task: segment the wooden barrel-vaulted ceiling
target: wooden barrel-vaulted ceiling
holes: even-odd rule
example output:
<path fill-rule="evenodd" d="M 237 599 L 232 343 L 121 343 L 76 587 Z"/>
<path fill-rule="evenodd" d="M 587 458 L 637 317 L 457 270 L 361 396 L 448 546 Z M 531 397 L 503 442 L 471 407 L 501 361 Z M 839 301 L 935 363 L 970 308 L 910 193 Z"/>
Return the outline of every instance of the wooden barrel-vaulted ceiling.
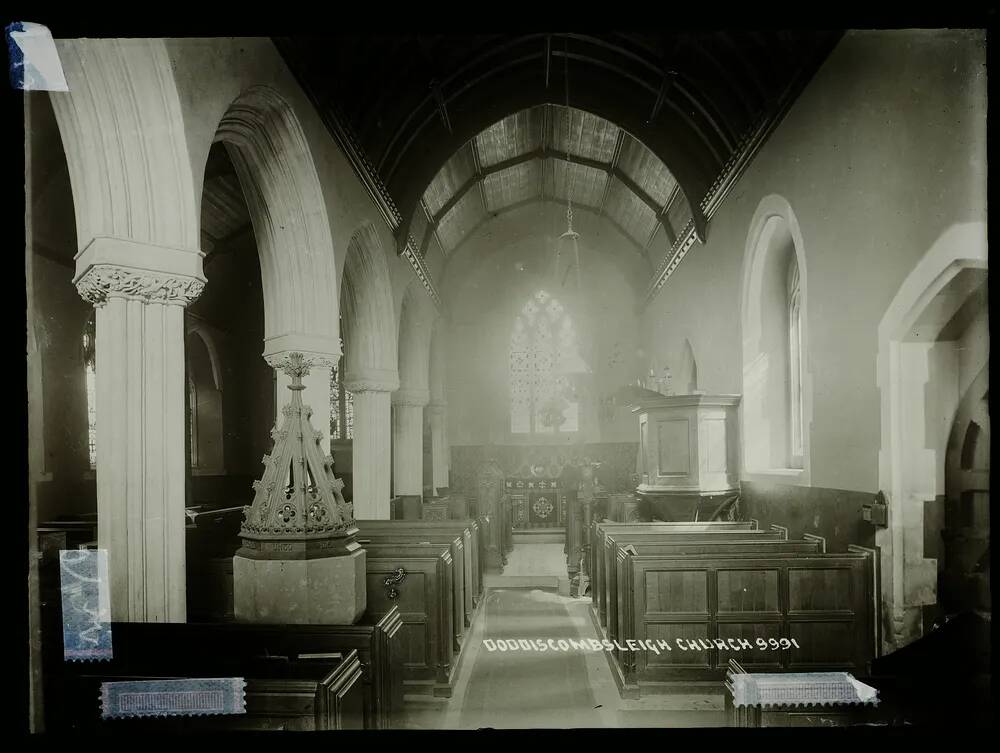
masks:
<path fill-rule="evenodd" d="M 701 198 L 745 134 L 813 71 L 839 38 L 839 33 L 764 31 L 673 31 L 633 33 L 529 33 L 525 34 L 346 36 L 327 38 L 276 38 L 276 45 L 321 110 L 333 107 L 347 122 L 405 218 L 411 214 L 432 177 L 453 154 L 478 133 L 509 114 L 543 103 L 565 103 L 565 75 L 568 71 L 570 104 L 610 120 L 648 146 L 670 169 L 693 204 Z"/>
<path fill-rule="evenodd" d="M 447 258 L 476 230 L 491 218 L 531 202 L 554 201 L 591 211 L 607 219 L 645 256 L 657 238 L 668 247 L 691 217 L 691 210 L 670 170 L 649 149 L 616 125 L 591 113 L 558 105 L 541 105 L 510 115 L 484 130 L 454 153 L 430 183 L 421 199 L 421 211 L 415 214 L 409 232 L 420 242 L 421 256 L 435 243 Z"/>

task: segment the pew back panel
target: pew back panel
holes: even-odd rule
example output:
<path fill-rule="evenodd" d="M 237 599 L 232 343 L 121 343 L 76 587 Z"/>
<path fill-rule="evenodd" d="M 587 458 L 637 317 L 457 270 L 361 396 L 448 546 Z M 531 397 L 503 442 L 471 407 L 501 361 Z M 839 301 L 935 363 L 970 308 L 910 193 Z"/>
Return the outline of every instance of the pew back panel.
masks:
<path fill-rule="evenodd" d="M 747 540 L 736 542 L 720 542 L 716 541 L 673 543 L 661 541 L 621 544 L 615 548 L 615 568 L 610 577 L 615 581 L 614 596 L 608 607 L 607 632 L 609 639 L 615 640 L 623 636 L 634 587 L 631 570 L 631 556 L 667 556 L 712 555 L 720 557 L 743 557 L 759 554 L 764 555 L 793 553 L 804 554 L 821 554 L 820 544 L 810 541 L 785 541 L 781 540 L 761 541 Z"/>
<path fill-rule="evenodd" d="M 428 532 L 451 533 L 462 534 L 464 543 L 474 564 L 483 559 L 487 542 L 485 538 L 487 531 L 478 519 L 467 519 L 462 521 L 454 520 L 428 521 L 424 520 L 361 520 L 355 521 L 361 533 L 397 532 L 406 535 Z M 481 596 L 482 590 L 482 568 L 473 567 L 474 575 L 473 581 L 474 593 Z"/>
<path fill-rule="evenodd" d="M 471 548 L 465 545 L 465 538 L 459 533 L 438 533 L 431 531 L 415 533 L 377 531 L 361 531 L 357 540 L 364 547 L 367 542 L 378 543 L 400 543 L 417 544 L 425 542 L 449 545 L 453 562 L 462 564 L 454 572 L 457 594 L 456 607 L 457 633 L 463 632 L 461 626 L 470 626 L 475 604 L 473 600 L 476 577 L 475 562 Z"/>
<path fill-rule="evenodd" d="M 721 680 L 729 658 L 735 658 L 746 668 L 783 671 L 848 671 L 861 678 L 867 674 L 872 652 L 869 601 L 871 556 L 851 552 L 842 554 L 757 554 L 745 556 L 690 555 L 684 556 L 637 555 L 630 558 L 633 588 L 632 606 L 625 629 L 628 637 L 668 641 L 674 648 L 659 655 L 629 651 L 630 664 L 623 668 L 626 682 L 659 683 L 692 680 Z M 751 652 L 714 647 L 682 650 L 678 641 L 729 639 L 745 639 L 756 647 Z M 757 639 L 796 641 L 788 648 L 757 650 Z"/>
<path fill-rule="evenodd" d="M 600 546 L 594 590 L 597 591 L 599 624 L 607 626 L 608 605 L 614 603 L 617 597 L 617 583 L 615 578 L 611 577 L 615 568 L 615 548 L 618 544 L 637 543 L 643 541 L 655 541 L 668 539 L 673 543 L 704 543 L 715 541 L 732 544 L 754 541 L 777 541 L 784 540 L 780 533 L 755 530 L 688 531 L 657 528 L 659 529 L 629 530 L 624 532 L 608 531 L 598 531 L 596 546 Z"/>
<path fill-rule="evenodd" d="M 384 544 L 366 546 L 367 590 L 367 612 L 375 617 L 394 607 L 398 607 L 403 625 L 402 635 L 404 684 L 426 684 L 449 687 L 453 658 L 452 559 L 446 547 L 434 554 L 425 546 Z M 400 567 L 404 570 L 405 578 L 390 588 L 385 585 L 387 579 L 394 580 Z"/>

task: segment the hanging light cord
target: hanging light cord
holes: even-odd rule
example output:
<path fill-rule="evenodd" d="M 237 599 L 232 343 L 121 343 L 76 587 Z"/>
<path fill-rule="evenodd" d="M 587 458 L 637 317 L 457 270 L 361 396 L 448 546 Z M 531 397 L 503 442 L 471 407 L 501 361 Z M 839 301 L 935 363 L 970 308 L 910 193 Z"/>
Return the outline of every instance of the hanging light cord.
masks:
<path fill-rule="evenodd" d="M 572 219 L 573 215 L 572 206 L 572 192 L 570 189 L 569 181 L 572 163 L 570 150 L 571 130 L 571 116 L 569 90 L 568 61 L 568 36 L 564 41 L 564 81 L 566 108 L 565 116 L 566 120 L 566 159 L 567 165 L 566 170 L 567 182 L 566 180 L 567 192 L 567 213 L 568 233 L 572 233 Z"/>

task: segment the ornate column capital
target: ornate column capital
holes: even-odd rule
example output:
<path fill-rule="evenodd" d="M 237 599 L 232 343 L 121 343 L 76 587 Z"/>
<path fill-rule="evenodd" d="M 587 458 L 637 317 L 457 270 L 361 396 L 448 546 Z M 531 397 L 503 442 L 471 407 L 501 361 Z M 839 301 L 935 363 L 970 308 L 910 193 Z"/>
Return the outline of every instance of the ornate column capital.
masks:
<path fill-rule="evenodd" d="M 344 385 L 347 390 L 353 393 L 376 391 L 374 392 L 394 392 L 399 389 L 399 380 L 396 370 L 376 369 L 363 369 L 358 371 L 347 371 L 344 380 Z"/>
<path fill-rule="evenodd" d="M 275 353 L 265 353 L 263 357 L 267 364 L 276 370 L 281 371 L 290 377 L 308 375 L 311 368 L 335 368 L 339 360 L 339 356 L 327 353 L 294 351 L 284 351 Z"/>
<path fill-rule="evenodd" d="M 433 413 L 438 414 L 443 414 L 447 407 L 447 403 L 442 401 L 436 400 L 431 400 L 427 405 L 427 409 Z"/>
<path fill-rule="evenodd" d="M 427 405 L 429 401 L 429 391 L 425 389 L 399 389 L 392 394 L 392 405 L 419 407 L 423 407 Z"/>
<path fill-rule="evenodd" d="M 76 257 L 76 271 L 74 282 L 81 297 L 96 306 L 104 305 L 109 298 L 117 297 L 144 302 L 188 306 L 201 295 L 206 282 L 202 267 L 203 253 L 197 250 L 168 247 L 124 238 L 103 236 L 93 238 Z"/>
<path fill-rule="evenodd" d="M 205 282 L 197 277 L 102 264 L 91 267 L 76 280 L 76 288 L 83 299 L 96 306 L 104 305 L 109 298 L 117 297 L 144 302 L 187 306 L 194 302 L 204 290 Z"/>

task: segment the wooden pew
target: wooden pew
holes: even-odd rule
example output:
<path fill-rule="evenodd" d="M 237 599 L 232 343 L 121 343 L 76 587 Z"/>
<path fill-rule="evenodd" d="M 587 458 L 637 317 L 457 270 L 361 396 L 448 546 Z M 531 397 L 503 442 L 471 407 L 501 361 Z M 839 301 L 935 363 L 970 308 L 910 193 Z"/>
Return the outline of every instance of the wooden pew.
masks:
<path fill-rule="evenodd" d="M 373 532 L 361 531 L 356 539 L 363 547 L 370 543 L 434 543 L 449 546 L 453 562 L 460 566 L 454 568 L 454 614 L 457 651 L 465 628 L 471 625 L 475 604 L 473 586 L 475 576 L 473 555 L 464 546 L 464 537 L 458 533 L 439 533 L 431 531 L 410 534 L 402 532 L 377 531 Z"/>
<path fill-rule="evenodd" d="M 734 552 L 739 551 L 743 544 L 778 543 L 784 541 L 782 535 L 775 532 L 752 531 L 740 532 L 727 532 L 685 533 L 623 534 L 615 534 L 616 538 L 606 537 L 607 555 L 602 576 L 604 590 L 603 603 L 606 609 L 601 624 L 611 632 L 615 632 L 618 618 L 617 606 L 622 598 L 627 598 L 628 594 L 621 591 L 621 584 L 617 572 L 618 549 L 626 545 L 635 545 L 645 542 L 669 541 L 675 544 L 686 543 L 697 545 L 715 543 L 720 545 L 719 550 L 723 553 L 728 546 Z M 809 545 L 811 550 L 816 545 Z"/>
<path fill-rule="evenodd" d="M 629 569 L 630 584 L 646 584 L 644 588 L 631 588 L 631 609 L 625 611 L 625 640 L 663 640 L 673 645 L 671 652 L 623 651 L 628 660 L 621 669 L 623 694 L 634 696 L 641 691 L 661 691 L 682 682 L 721 682 L 729 659 L 734 657 L 745 667 L 759 671 L 847 671 L 862 679 L 874 654 L 874 607 L 878 600 L 871 577 L 874 553 L 870 550 L 831 554 L 785 553 L 701 554 L 640 554 L 638 549 L 623 566 Z M 715 639 L 749 640 L 753 650 L 736 650 L 712 645 Z M 756 640 L 795 641 L 797 645 L 759 651 Z M 690 640 L 707 642 L 691 647 Z M 680 649 L 682 640 L 689 650 Z"/>
<path fill-rule="evenodd" d="M 468 519 L 463 521 L 385 520 L 356 520 L 360 532 L 373 533 L 385 531 L 402 533 L 406 535 L 428 532 L 447 533 L 460 532 L 463 536 L 463 542 L 467 551 L 471 552 L 473 564 L 473 590 L 474 600 L 477 604 L 482 595 L 482 569 L 476 565 L 482 562 L 487 542 L 484 537 L 489 533 L 489 527 L 482 526 L 479 519 Z"/>
<path fill-rule="evenodd" d="M 601 567 L 599 559 L 604 551 L 604 531 L 612 528 L 617 531 L 683 531 L 692 532 L 703 531 L 756 530 L 757 526 L 756 521 L 724 521 L 692 522 L 688 521 L 666 522 L 647 522 L 621 523 L 592 516 L 592 520 L 586 535 L 588 568 L 592 579 Z"/>
<path fill-rule="evenodd" d="M 722 542 L 717 541 L 672 543 L 658 542 L 620 544 L 615 547 L 616 567 L 611 578 L 616 581 L 615 600 L 609 603 L 607 625 L 604 637 L 614 642 L 633 637 L 627 633 L 635 583 L 632 579 L 630 556 L 666 556 L 713 555 L 721 558 L 793 553 L 804 554 L 822 554 L 820 542 L 814 541 L 753 540 Z M 612 672 L 620 673 L 628 657 L 616 648 L 611 655 L 618 662 L 618 666 L 612 665 Z"/>
<path fill-rule="evenodd" d="M 367 578 L 367 612 L 374 617 L 398 607 L 403 624 L 404 688 L 414 693 L 450 697 L 456 667 L 454 646 L 453 607 L 453 563 L 448 545 L 434 544 L 370 543 L 365 545 Z M 401 568 L 403 579 L 398 577 Z"/>
<path fill-rule="evenodd" d="M 608 604 L 616 598 L 616 586 L 614 580 L 607 576 L 613 571 L 614 556 L 613 543 L 607 539 L 612 533 L 623 541 L 630 540 L 632 536 L 641 537 L 671 535 L 674 541 L 710 541 L 717 537 L 722 541 L 733 541 L 745 539 L 764 540 L 779 540 L 784 537 L 776 532 L 763 532 L 748 528 L 735 529 L 724 523 L 675 524 L 671 523 L 645 523 L 641 524 L 597 524 L 591 546 L 593 566 L 592 606 L 597 610 L 600 625 L 606 625 Z"/>
<path fill-rule="evenodd" d="M 392 608 L 375 621 L 366 616 L 356 625 L 274 625 L 235 623 L 112 623 L 113 660 L 105 662 L 64 662 L 56 656 L 46 682 L 49 729 L 60 731 L 91 726 L 100 717 L 98 683 L 122 678 L 243 677 L 248 680 L 247 696 L 248 712 L 259 718 L 250 727 L 335 728 L 362 726 L 367 729 L 389 729 L 400 725 L 403 701 L 402 623 L 398 608 Z M 353 671 L 346 665 L 333 676 L 322 666 L 338 663 L 351 654 L 359 664 L 360 706 L 355 714 L 353 701 L 344 705 L 337 699 L 354 686 Z M 289 702 L 306 710 L 306 714 L 290 713 Z M 61 641 L 53 642 L 54 652 L 61 654 Z"/>

